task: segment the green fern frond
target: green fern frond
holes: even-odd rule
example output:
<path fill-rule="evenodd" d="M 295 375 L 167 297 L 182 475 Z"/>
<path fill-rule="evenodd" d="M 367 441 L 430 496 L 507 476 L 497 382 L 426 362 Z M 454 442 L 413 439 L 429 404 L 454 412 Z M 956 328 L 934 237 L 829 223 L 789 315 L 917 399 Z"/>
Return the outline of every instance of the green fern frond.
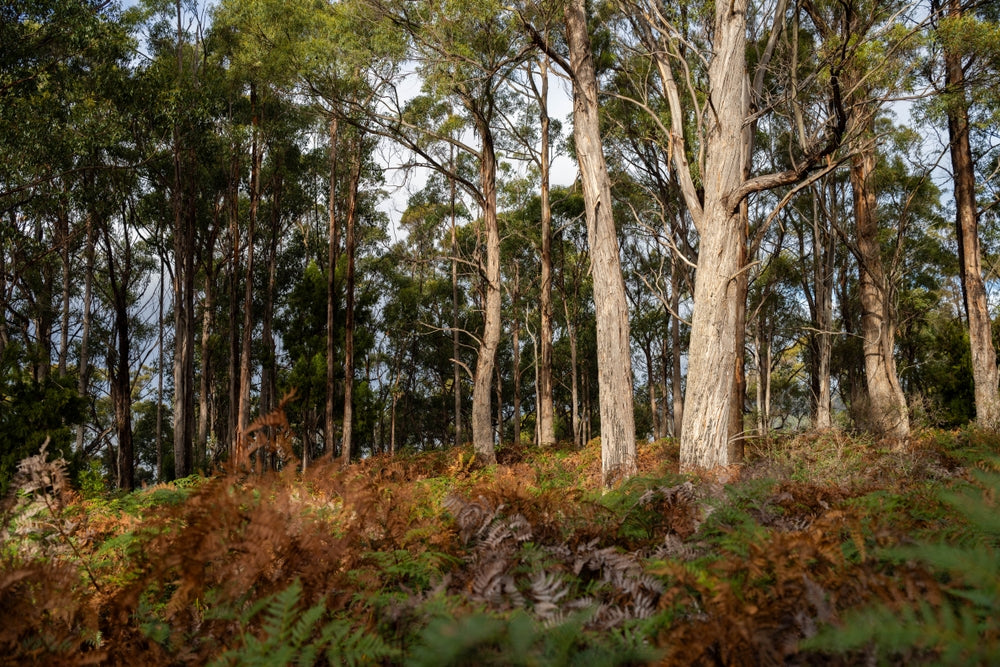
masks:
<path fill-rule="evenodd" d="M 941 494 L 941 501 L 952 507 L 967 526 L 966 532 L 971 539 L 952 544 L 924 544 L 885 550 L 881 555 L 888 560 L 922 562 L 947 583 L 947 598 L 933 607 L 927 600 L 895 612 L 882 604 L 847 615 L 842 626 L 823 630 L 815 638 L 802 642 L 801 648 L 844 653 L 872 647 L 882 657 L 916 654 L 920 659 L 948 665 L 991 664 L 1000 653 L 1000 555 L 996 547 L 1000 540 L 1000 518 L 997 513 L 996 500 L 1000 491 L 1000 474 L 978 470 L 974 474 L 978 486 Z"/>

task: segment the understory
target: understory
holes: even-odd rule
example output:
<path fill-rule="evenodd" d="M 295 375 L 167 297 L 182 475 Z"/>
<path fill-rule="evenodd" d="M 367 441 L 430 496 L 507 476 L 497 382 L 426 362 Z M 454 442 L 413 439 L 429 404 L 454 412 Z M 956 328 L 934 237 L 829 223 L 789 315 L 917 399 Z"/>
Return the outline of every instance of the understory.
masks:
<path fill-rule="evenodd" d="M 746 464 L 697 476 L 678 474 L 678 448 L 671 440 L 640 445 L 640 475 L 607 494 L 600 491 L 600 446 L 501 447 L 496 466 L 477 468 L 470 448 L 370 460 L 346 467 L 316 465 L 306 473 L 193 477 L 123 495 L 72 489 L 60 464 L 38 456 L 25 460 L 0 511 L 0 664 L 289 665 L 337 664 L 477 665 L 650 664 L 985 664 L 1000 657 L 1000 511 L 1000 439 L 969 430 L 920 433 L 905 456 L 880 447 L 879 443 L 833 431 L 748 443 Z"/>

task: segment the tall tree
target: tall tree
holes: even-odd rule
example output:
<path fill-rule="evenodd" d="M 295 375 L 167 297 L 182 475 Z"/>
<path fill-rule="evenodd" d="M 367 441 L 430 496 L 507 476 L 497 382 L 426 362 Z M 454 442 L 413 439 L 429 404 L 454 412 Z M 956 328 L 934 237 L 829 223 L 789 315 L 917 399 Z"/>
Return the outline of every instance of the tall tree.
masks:
<path fill-rule="evenodd" d="M 799 149 L 791 167 L 774 173 L 750 176 L 747 172 L 752 140 L 747 130 L 753 107 L 769 108 L 750 96 L 752 87 L 747 68 L 747 0 L 714 5 L 710 30 L 704 31 L 711 44 L 710 53 L 699 57 L 706 65 L 702 95 L 684 95 L 682 89 L 692 93 L 703 85 L 690 76 L 694 68 L 684 66 L 691 57 L 691 41 L 684 36 L 688 26 L 677 27 L 661 2 L 632 2 L 632 24 L 637 40 L 652 56 L 669 109 L 669 125 L 660 125 L 671 150 L 678 185 L 698 233 L 699 243 L 681 446 L 682 468 L 712 467 L 733 461 L 729 440 L 737 358 L 736 349 L 744 325 L 746 253 L 746 216 L 741 210 L 746 196 L 795 183 L 820 166 L 821 158 L 837 148 L 845 126 L 836 63 L 830 67 L 831 122 L 819 122 Z M 779 2 L 762 25 L 770 25 L 772 34 L 783 29 L 783 4 Z"/>
<path fill-rule="evenodd" d="M 612 203 L 611 188 L 601 135 L 599 91 L 585 0 L 567 0 L 563 7 L 568 58 L 558 52 L 550 40 L 533 26 L 525 12 L 520 17 L 535 40 L 571 78 L 573 94 L 574 145 L 584 197 L 588 236 L 591 253 L 597 330 L 598 374 L 602 456 L 602 485 L 607 488 L 636 473 L 636 451 L 628 304 L 622 272 Z"/>
<path fill-rule="evenodd" d="M 983 428 L 1000 430 L 1000 378 L 992 336 L 992 324 L 983 274 L 979 236 L 979 212 L 976 191 L 976 170 L 970 138 L 969 103 L 965 72 L 975 51 L 968 48 L 970 31 L 992 33 L 995 38 L 999 30 L 984 29 L 975 23 L 963 30 L 962 25 L 968 12 L 961 0 L 946 0 L 943 7 L 944 12 L 942 36 L 945 83 L 944 91 L 955 202 L 955 224 L 963 301 L 968 325 L 975 393 L 976 419 Z M 986 46 L 985 34 L 971 42 Z"/>

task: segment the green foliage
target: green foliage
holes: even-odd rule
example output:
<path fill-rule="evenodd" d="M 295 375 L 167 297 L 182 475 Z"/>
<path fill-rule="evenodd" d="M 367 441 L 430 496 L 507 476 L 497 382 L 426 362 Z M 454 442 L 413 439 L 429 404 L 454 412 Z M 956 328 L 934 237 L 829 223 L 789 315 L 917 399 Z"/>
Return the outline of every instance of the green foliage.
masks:
<path fill-rule="evenodd" d="M 603 636 L 588 635 L 583 630 L 589 614 L 583 611 L 560 623 L 543 625 L 523 611 L 516 611 L 505 618 L 485 614 L 475 614 L 457 619 L 441 618 L 431 622 L 421 636 L 406 664 L 416 667 L 448 667 L 464 665 L 516 665 L 520 666 L 549 665 L 555 666 L 582 665 L 602 666 L 647 664 L 657 659 L 659 652 L 646 644 L 641 637 L 627 631 L 611 632 Z"/>
<path fill-rule="evenodd" d="M 948 542 L 928 542 L 912 546 L 895 547 L 884 550 L 880 557 L 897 566 L 914 561 L 924 564 L 944 583 L 945 596 L 940 599 L 924 599 L 898 608 L 883 603 L 848 614 L 841 626 L 828 627 L 816 637 L 805 642 L 802 646 L 843 653 L 867 648 L 875 650 L 882 662 L 897 658 L 927 660 L 939 664 L 990 664 L 1000 650 L 1000 516 L 996 502 L 1000 492 L 1000 460 L 995 455 L 984 460 L 983 464 L 988 470 L 974 470 L 975 486 L 959 491 L 941 492 L 940 498 L 965 525 L 958 538 Z"/>
<path fill-rule="evenodd" d="M 762 543 L 767 533 L 757 520 L 767 494 L 773 489 L 774 481 L 765 479 L 746 484 L 730 486 L 725 489 L 725 499 L 714 508 L 699 528 L 698 535 L 724 551 L 740 556 L 748 555 L 751 545 Z"/>
<path fill-rule="evenodd" d="M 315 665 L 324 658 L 331 665 L 357 665 L 374 664 L 395 657 L 398 653 L 376 636 L 356 627 L 348 620 L 331 618 L 324 601 L 303 610 L 301 602 L 302 586 L 297 579 L 285 590 L 257 601 L 241 614 L 238 620 L 242 632 L 235 638 L 239 645 L 226 651 L 210 663 L 211 667 L 237 666 L 244 667 L 259 666 L 282 667 L 290 665 L 305 667 Z"/>
<path fill-rule="evenodd" d="M 70 446 L 73 435 L 72 426 L 83 420 L 86 403 L 79 395 L 75 386 L 76 380 L 71 377 L 60 378 L 50 375 L 43 383 L 35 380 L 21 364 L 20 347 L 12 345 L 5 349 L 0 360 L 0 499 L 5 495 L 18 462 L 37 452 L 44 441 L 49 440 L 49 453 L 72 461 Z"/>

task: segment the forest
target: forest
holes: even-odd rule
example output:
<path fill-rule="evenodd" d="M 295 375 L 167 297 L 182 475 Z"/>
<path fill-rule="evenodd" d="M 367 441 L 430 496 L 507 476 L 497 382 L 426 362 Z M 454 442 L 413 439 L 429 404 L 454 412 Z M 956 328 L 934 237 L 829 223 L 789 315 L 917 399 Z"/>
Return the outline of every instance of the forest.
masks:
<path fill-rule="evenodd" d="M 0 7 L 0 611 L 0 664 L 125 664 L 141 653 L 149 664 L 468 664 L 474 662 L 541 664 L 827 664 L 859 661 L 985 663 L 1000 650 L 996 504 L 1000 419 L 995 291 L 1000 263 L 1000 5 L 986 0 L 557 0 L 11 0 Z M 886 639 L 864 629 L 895 618 L 903 629 Z"/>

